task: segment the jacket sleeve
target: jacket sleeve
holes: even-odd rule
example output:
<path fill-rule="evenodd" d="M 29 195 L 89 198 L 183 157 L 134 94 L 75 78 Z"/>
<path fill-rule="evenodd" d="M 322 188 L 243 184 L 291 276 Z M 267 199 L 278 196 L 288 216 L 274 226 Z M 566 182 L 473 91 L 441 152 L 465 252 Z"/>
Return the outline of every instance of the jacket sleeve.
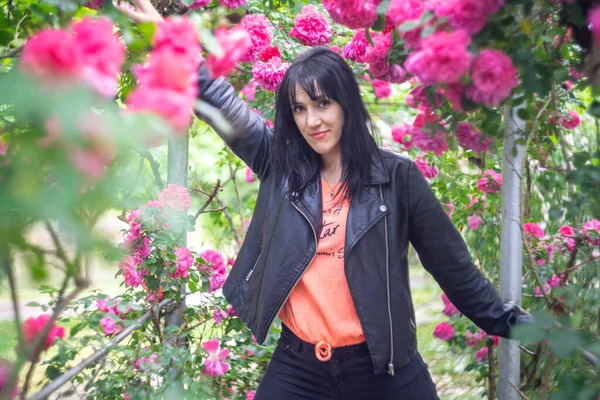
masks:
<path fill-rule="evenodd" d="M 201 119 L 209 124 L 225 142 L 230 149 L 248 165 L 261 181 L 267 178 L 270 168 L 270 155 L 273 137 L 273 132 L 268 128 L 264 119 L 252 111 L 244 101 L 238 97 L 234 88 L 222 77 L 215 79 L 211 78 L 206 67 L 202 65 L 198 71 L 198 79 L 199 99 L 218 109 L 223 117 L 230 125 L 232 129 L 229 133 L 222 131 L 215 122 L 215 118 L 208 115 L 196 115 Z"/>
<path fill-rule="evenodd" d="M 478 326 L 489 334 L 508 338 L 512 326 L 517 323 L 520 310 L 519 306 L 505 306 L 491 282 L 485 278 L 472 261 L 466 245 L 461 235 L 449 218 L 426 180 L 416 165 L 412 163 L 409 168 L 408 189 L 409 239 L 416 250 L 424 267 L 434 278 L 458 310 Z"/>

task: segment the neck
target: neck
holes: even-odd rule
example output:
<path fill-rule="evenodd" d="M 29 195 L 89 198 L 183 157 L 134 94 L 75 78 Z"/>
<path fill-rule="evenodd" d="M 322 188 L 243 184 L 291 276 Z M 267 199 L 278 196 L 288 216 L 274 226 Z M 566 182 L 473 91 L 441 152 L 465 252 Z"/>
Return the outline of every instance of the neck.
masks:
<path fill-rule="evenodd" d="M 325 177 L 327 181 L 333 184 L 338 182 L 341 180 L 342 172 L 342 167 L 341 152 L 335 152 L 335 153 L 322 156 L 322 165 L 321 172 Z"/>

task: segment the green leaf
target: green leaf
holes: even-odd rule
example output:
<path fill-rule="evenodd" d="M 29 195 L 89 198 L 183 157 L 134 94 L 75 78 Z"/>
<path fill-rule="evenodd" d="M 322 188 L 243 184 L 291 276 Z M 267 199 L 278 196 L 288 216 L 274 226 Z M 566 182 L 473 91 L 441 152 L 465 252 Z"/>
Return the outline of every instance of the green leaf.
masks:
<path fill-rule="evenodd" d="M 412 20 L 411 21 L 407 21 L 403 23 L 398 27 L 398 31 L 403 32 L 407 32 L 417 28 L 421 26 L 421 22 Z"/>
<path fill-rule="evenodd" d="M 71 337 L 75 336 L 78 333 L 87 326 L 87 322 L 82 322 L 78 324 L 72 327 L 71 327 L 69 335 Z"/>
<path fill-rule="evenodd" d="M 377 19 L 375 23 L 373 25 L 371 29 L 374 31 L 379 31 L 377 32 L 383 31 L 383 30 L 385 26 L 385 14 L 379 14 Z"/>
<path fill-rule="evenodd" d="M 46 372 L 45 372 L 48 379 L 52 381 L 62 375 L 61 371 L 55 366 L 54 365 L 50 365 L 46 368 Z"/>
<path fill-rule="evenodd" d="M 192 5 L 193 4 L 195 0 L 181 0 L 184 5 L 188 7 Z"/>
<path fill-rule="evenodd" d="M 365 31 L 365 35 L 368 42 L 371 46 L 374 46 L 374 43 L 371 35 L 370 30 L 368 27 Z"/>
<path fill-rule="evenodd" d="M 43 306 L 39 303 L 34 301 L 30 302 L 29 301 L 26 305 L 26 306 L 31 307 L 39 307 Z"/>
<path fill-rule="evenodd" d="M 386 14 L 389 8 L 389 6 L 391 2 L 391 0 L 384 0 L 378 5 L 377 9 L 377 13 L 381 15 L 384 14 Z"/>
<path fill-rule="evenodd" d="M 544 340 L 546 336 L 545 330 L 541 327 L 536 324 L 521 324 L 516 326 L 512 329 L 511 334 L 514 338 L 519 340 L 525 345 L 537 344 Z"/>
<path fill-rule="evenodd" d="M 218 57 L 223 57 L 224 53 L 223 50 L 216 39 L 211 30 L 203 27 L 200 30 L 200 36 L 202 39 L 202 43 L 205 48 L 211 53 Z"/>
<path fill-rule="evenodd" d="M 554 353 L 561 357 L 567 356 L 573 352 L 581 343 L 581 337 L 575 332 L 568 331 L 564 330 L 560 330 L 549 333 L 550 347 Z"/>

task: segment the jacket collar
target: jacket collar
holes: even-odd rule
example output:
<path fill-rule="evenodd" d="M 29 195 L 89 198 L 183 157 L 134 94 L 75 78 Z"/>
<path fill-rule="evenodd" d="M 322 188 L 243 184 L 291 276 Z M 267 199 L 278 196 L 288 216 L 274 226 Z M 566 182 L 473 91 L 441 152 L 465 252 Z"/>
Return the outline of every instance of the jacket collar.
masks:
<path fill-rule="evenodd" d="M 370 175 L 369 181 L 365 183 L 372 185 L 376 185 L 386 183 L 390 180 L 387 168 L 384 162 L 382 152 L 378 147 L 372 154 L 371 170 Z"/>

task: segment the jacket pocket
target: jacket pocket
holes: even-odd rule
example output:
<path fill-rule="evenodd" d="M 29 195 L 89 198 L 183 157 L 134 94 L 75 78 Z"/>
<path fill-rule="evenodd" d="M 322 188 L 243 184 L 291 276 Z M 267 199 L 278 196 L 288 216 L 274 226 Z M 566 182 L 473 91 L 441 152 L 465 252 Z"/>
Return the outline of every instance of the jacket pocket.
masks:
<path fill-rule="evenodd" d="M 245 278 L 244 283 L 245 286 L 248 286 L 250 280 L 253 274 L 260 259 L 261 253 L 262 253 L 262 249 L 259 249 L 259 251 L 253 263 L 252 262 L 252 266 Z"/>

